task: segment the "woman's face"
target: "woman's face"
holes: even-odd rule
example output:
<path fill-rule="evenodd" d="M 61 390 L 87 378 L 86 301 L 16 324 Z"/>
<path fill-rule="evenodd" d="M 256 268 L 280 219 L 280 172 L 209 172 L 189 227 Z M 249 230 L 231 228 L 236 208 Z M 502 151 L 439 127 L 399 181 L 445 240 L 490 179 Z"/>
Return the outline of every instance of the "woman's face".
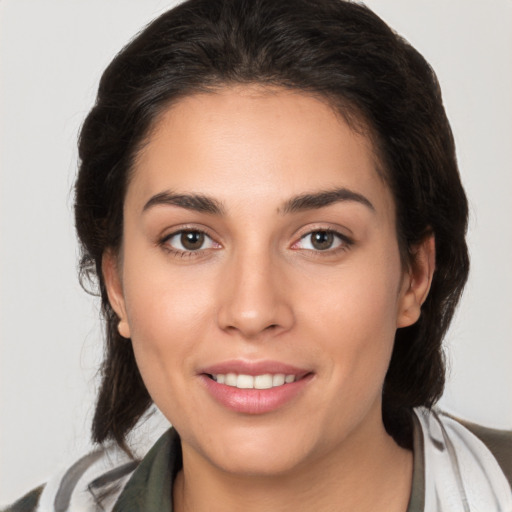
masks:
<path fill-rule="evenodd" d="M 228 471 L 249 474 L 283 473 L 345 449 L 351 439 L 363 440 L 384 432 L 381 417 L 381 390 L 391 354 L 396 328 L 416 321 L 418 294 L 410 274 L 402 269 L 395 229 L 395 210 L 391 193 L 377 171 L 378 164 L 368 138 L 355 133 L 325 103 L 301 93 L 241 86 L 216 93 L 195 95 L 179 101 L 159 119 L 137 161 L 124 204 L 124 240 L 118 259 L 108 253 L 103 263 L 111 302 L 121 318 L 120 332 L 132 340 L 137 363 L 151 397 L 181 435 L 184 452 Z"/>

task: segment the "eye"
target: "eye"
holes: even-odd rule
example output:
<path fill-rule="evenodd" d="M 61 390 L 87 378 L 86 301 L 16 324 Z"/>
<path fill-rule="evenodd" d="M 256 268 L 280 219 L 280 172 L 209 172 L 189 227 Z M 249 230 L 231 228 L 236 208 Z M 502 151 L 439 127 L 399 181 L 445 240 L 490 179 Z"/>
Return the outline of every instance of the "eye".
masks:
<path fill-rule="evenodd" d="M 293 249 L 303 249 L 317 251 L 325 251 L 337 249 L 344 246 L 348 246 L 352 243 L 348 238 L 341 234 L 331 230 L 315 230 L 301 237 L 299 241 L 294 244 Z"/>
<path fill-rule="evenodd" d="M 165 239 L 161 242 L 166 246 L 177 252 L 183 252 L 183 253 L 203 250 L 213 248 L 217 248 L 218 244 L 211 239 L 207 234 L 199 230 L 181 230 L 165 237 Z"/>

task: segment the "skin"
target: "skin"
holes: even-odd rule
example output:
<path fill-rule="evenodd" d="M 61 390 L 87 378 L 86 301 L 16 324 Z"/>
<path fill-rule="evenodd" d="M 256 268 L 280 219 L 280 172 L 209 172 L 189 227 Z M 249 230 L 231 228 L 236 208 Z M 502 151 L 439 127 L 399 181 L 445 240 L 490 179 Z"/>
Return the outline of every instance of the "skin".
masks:
<path fill-rule="evenodd" d="M 124 337 L 131 338 L 138 366 L 152 398 L 181 435 L 184 465 L 174 485 L 174 505 L 177 511 L 230 510 L 369 510 L 406 511 L 411 486 L 412 453 L 397 446 L 384 429 L 381 414 L 381 390 L 392 351 L 395 329 L 415 323 L 429 289 L 434 267 L 434 241 L 430 238 L 415 248 L 415 260 L 405 268 L 401 263 L 395 228 L 395 208 L 391 192 L 377 171 L 379 164 L 368 137 L 354 132 L 326 103 L 302 93 L 242 85 L 182 99 L 159 118 L 137 160 L 125 200 L 123 245 L 120 254 L 105 253 L 103 264 L 109 298 L 120 319 L 119 330 Z M 298 395 L 278 409 L 262 414 L 244 414 L 222 406 L 207 392 L 198 372 L 206 366 L 232 359 L 247 361 L 275 360 L 309 370 L 311 378 Z M 289 203 L 294 197 L 344 188 L 368 200 L 341 199 L 325 206 L 290 211 Z M 150 199 L 163 193 L 202 195 L 213 199 L 222 212 L 199 211 Z M 179 231 L 185 229 L 206 232 L 205 243 L 199 250 L 184 252 Z M 311 232 L 337 231 L 331 248 L 319 250 L 312 243 Z"/>

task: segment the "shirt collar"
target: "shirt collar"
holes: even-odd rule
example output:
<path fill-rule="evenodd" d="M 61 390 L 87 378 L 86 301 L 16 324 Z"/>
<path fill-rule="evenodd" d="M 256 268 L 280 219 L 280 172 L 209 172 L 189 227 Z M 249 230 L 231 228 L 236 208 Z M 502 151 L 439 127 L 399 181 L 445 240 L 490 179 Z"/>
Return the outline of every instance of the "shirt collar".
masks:
<path fill-rule="evenodd" d="M 122 512 L 128 510 L 132 512 L 172 512 L 172 489 L 174 480 L 182 465 L 182 457 L 180 440 L 176 431 L 172 428 L 164 433 L 144 458 L 134 472 L 114 506 L 113 512 Z"/>

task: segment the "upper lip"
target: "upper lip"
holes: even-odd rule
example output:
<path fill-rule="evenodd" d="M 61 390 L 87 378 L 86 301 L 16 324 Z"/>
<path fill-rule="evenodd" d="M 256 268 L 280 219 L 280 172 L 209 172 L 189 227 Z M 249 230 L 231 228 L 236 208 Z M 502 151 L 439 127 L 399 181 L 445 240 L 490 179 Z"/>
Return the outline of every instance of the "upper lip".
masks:
<path fill-rule="evenodd" d="M 258 361 L 236 360 L 230 360 L 218 363 L 200 369 L 199 373 L 213 375 L 233 373 L 255 376 L 266 374 L 277 374 L 294 375 L 300 377 L 312 372 L 307 369 L 301 368 L 288 364 L 277 361 L 267 360 Z"/>

